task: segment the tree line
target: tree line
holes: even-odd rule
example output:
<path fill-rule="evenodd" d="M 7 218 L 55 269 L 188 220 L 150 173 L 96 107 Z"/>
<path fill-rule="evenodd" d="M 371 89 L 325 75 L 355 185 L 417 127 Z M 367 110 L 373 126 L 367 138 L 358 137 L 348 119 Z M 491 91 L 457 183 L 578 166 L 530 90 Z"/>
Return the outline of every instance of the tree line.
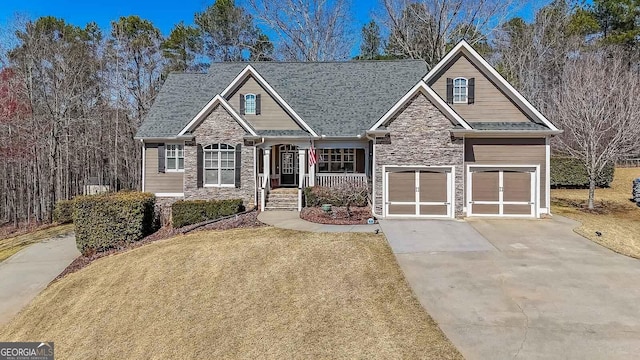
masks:
<path fill-rule="evenodd" d="M 0 223 L 48 222 L 56 201 L 82 193 L 85 185 L 92 183 L 107 184 L 116 189 L 140 189 L 141 174 L 141 145 L 132 139 L 167 75 L 173 71 L 205 72 L 210 62 L 294 60 L 298 61 L 422 59 L 431 67 L 462 38 L 468 41 L 539 109 L 566 131 L 553 145 L 561 152 L 583 159 L 593 173 L 616 157 L 635 153 L 640 132 L 638 103 L 639 85 L 640 0 L 596 0 L 590 5 L 564 0 L 556 0 L 537 10 L 531 22 L 513 15 L 523 3 L 516 1 L 488 0 L 480 2 L 464 0 L 380 0 L 369 22 L 358 33 L 349 0 L 246 0 L 241 7 L 232 0 L 217 0 L 193 17 L 193 26 L 178 22 L 166 37 L 151 21 L 133 15 L 113 20 L 107 30 L 90 23 L 82 27 L 51 16 L 15 22 L 0 46 Z M 360 52 L 352 56 L 358 42 Z"/>

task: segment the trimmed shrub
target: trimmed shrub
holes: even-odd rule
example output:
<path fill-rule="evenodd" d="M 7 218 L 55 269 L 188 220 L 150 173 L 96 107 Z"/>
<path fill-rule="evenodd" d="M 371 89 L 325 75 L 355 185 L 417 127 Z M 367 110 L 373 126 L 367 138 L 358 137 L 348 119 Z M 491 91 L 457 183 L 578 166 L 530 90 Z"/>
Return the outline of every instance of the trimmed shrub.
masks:
<path fill-rule="evenodd" d="M 209 220 L 213 220 L 238 213 L 244 211 L 244 208 L 242 199 L 231 199 L 227 200 L 196 200 L 178 201 L 172 204 L 171 210 L 172 224 L 174 228 L 178 228 L 189 225 L 198 223 Z"/>
<path fill-rule="evenodd" d="M 52 214 L 54 222 L 61 224 L 65 224 L 73 222 L 73 216 L 75 204 L 75 200 L 59 200 L 56 204 Z"/>
<path fill-rule="evenodd" d="M 560 157 L 552 157 L 550 162 L 551 178 L 551 187 L 585 188 L 589 188 L 589 180 L 586 168 L 579 159 Z M 612 164 L 605 167 L 601 175 L 596 180 L 596 187 L 609 187 L 614 178 L 614 165 Z"/>
<path fill-rule="evenodd" d="M 155 196 L 151 193 L 133 192 L 121 192 L 117 193 L 84 196 L 75 198 L 75 210 L 73 220 L 75 224 L 76 241 L 79 251 L 84 255 L 105 251 L 109 249 L 122 247 L 128 244 L 138 241 L 155 230 L 154 213 Z"/>
<path fill-rule="evenodd" d="M 330 204 L 333 206 L 358 206 L 362 207 L 368 205 L 368 187 L 359 185 L 349 184 L 345 184 L 337 187 L 324 187 L 318 186 L 304 188 L 305 203 L 307 207 L 317 207 L 326 204 Z"/>

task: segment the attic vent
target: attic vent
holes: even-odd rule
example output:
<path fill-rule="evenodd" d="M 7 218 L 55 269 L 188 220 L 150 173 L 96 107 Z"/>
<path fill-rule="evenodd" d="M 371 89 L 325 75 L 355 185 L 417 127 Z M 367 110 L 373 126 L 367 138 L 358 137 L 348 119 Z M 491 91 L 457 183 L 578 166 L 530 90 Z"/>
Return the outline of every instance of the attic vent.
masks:
<path fill-rule="evenodd" d="M 391 141 L 390 134 L 388 133 L 383 136 L 376 136 L 375 139 L 375 143 L 378 144 L 391 144 Z"/>

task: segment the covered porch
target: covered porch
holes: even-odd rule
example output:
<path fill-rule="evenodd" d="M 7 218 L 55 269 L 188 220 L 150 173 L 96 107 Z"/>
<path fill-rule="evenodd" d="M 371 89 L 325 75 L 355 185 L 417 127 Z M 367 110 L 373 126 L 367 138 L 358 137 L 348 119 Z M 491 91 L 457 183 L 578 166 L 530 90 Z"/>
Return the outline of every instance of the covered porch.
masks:
<path fill-rule="evenodd" d="M 256 162 L 256 186 L 260 209 L 266 210 L 269 194 L 273 189 L 291 189 L 288 193 L 293 195 L 297 188 L 297 210 L 301 211 L 303 203 L 302 195 L 304 188 L 311 186 L 336 187 L 348 184 L 359 186 L 367 186 L 370 180 L 370 151 L 368 141 L 325 141 L 282 139 L 257 144 L 255 148 Z M 315 151 L 317 160 L 313 165 L 309 160 L 309 152 L 312 145 Z"/>

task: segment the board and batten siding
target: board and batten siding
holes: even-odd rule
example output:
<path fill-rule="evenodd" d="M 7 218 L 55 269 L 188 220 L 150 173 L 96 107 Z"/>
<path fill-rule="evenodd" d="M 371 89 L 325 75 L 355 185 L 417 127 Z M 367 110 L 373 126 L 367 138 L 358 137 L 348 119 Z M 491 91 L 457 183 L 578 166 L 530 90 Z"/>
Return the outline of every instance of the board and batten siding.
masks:
<path fill-rule="evenodd" d="M 546 153 L 545 138 L 465 138 L 465 170 L 470 165 L 540 165 L 540 207 L 543 208 L 549 207 L 546 203 L 546 177 L 548 176 L 546 172 Z"/>
<path fill-rule="evenodd" d="M 240 94 L 260 94 L 261 107 L 259 115 L 252 115 L 246 114 L 242 116 L 257 130 L 300 130 L 301 128 L 285 110 L 278 103 L 253 77 L 249 76 L 236 90 L 228 99 L 232 107 L 240 113 Z"/>
<path fill-rule="evenodd" d="M 145 143 L 145 191 L 157 194 L 158 193 L 183 193 L 183 172 L 167 172 L 163 173 L 158 171 L 158 143 Z"/>
<path fill-rule="evenodd" d="M 454 79 L 458 77 L 471 78 L 475 78 L 475 98 L 473 104 L 460 103 L 458 104 L 449 104 L 464 120 L 472 122 L 530 122 L 531 120 L 492 82 L 474 65 L 473 65 L 465 55 L 460 54 L 453 61 L 449 67 L 444 69 L 438 76 L 428 83 L 436 93 L 443 99 L 447 100 L 447 86 L 446 82 L 447 78 Z"/>

